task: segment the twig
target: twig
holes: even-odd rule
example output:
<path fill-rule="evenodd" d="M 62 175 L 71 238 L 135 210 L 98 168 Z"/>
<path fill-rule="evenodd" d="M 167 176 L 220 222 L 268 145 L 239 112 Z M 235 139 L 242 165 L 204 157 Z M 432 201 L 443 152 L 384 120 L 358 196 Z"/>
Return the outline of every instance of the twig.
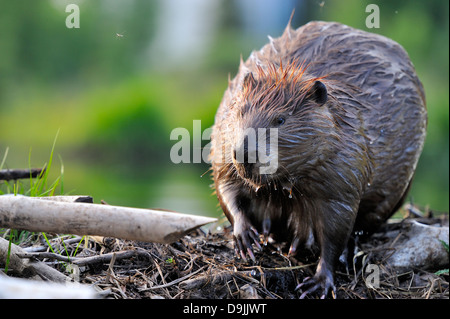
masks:
<path fill-rule="evenodd" d="M 48 247 L 49 248 L 47 244 L 45 242 L 45 245 L 41 246 L 37 246 L 23 247 L 23 250 L 28 253 L 38 252 L 42 252 L 47 251 Z M 83 239 L 83 237 L 77 236 L 76 237 L 63 240 L 62 239 L 62 243 L 65 245 L 70 245 L 74 243 L 80 243 Z M 52 247 L 56 250 L 55 248 L 56 244 L 61 244 L 61 239 L 63 238 L 60 237 L 53 239 L 50 240 L 51 243 L 52 241 Z M 59 243 L 54 243 L 55 239 L 59 239 Z"/>
<path fill-rule="evenodd" d="M 68 262 L 72 262 L 76 259 L 73 257 L 69 257 L 60 255 L 55 253 L 47 252 L 27 252 L 25 253 L 18 253 L 17 256 L 21 258 L 26 258 L 33 259 L 31 258 L 42 259 L 46 259 L 44 258 L 51 259 L 55 259 L 59 261 Z"/>
<path fill-rule="evenodd" d="M 306 268 L 317 265 L 317 261 L 313 263 L 300 265 L 295 266 L 277 267 L 272 268 L 268 267 L 262 267 L 258 266 L 250 267 L 248 268 L 254 268 L 258 269 L 259 268 L 263 270 L 270 271 L 276 271 L 293 270 Z"/>
<path fill-rule="evenodd" d="M 147 257 L 149 254 L 135 250 L 125 250 L 127 251 L 116 252 L 100 255 L 88 257 L 70 257 L 64 256 L 57 254 L 48 252 L 18 253 L 17 256 L 21 258 L 45 258 L 54 259 L 65 262 L 70 262 L 79 266 L 83 266 L 102 263 L 110 263 L 114 256 L 115 255 L 116 260 L 126 259 L 132 257 L 136 255 L 142 255 Z"/>
<path fill-rule="evenodd" d="M 166 288 L 173 285 L 181 282 L 194 275 L 203 270 L 206 266 L 204 266 L 199 269 L 187 275 L 177 279 L 173 281 L 162 285 L 141 289 L 138 291 L 144 291 L 157 289 L 162 288 Z"/>
<path fill-rule="evenodd" d="M 105 254 L 96 256 L 81 258 L 79 258 L 73 261 L 73 263 L 79 266 L 92 265 L 92 264 L 103 263 L 109 263 L 114 256 L 115 253 L 115 257 L 117 261 L 118 260 L 129 258 L 134 256 L 140 254 L 137 250 L 127 250 L 125 251 L 110 253 Z"/>
<path fill-rule="evenodd" d="M 113 267 L 116 260 L 116 253 L 113 253 L 113 255 L 109 264 L 105 279 L 106 284 L 107 283 L 111 281 L 110 280 L 111 275 L 114 275 Z"/>
<path fill-rule="evenodd" d="M 164 284 L 163 286 L 167 284 L 165 280 L 165 277 L 162 272 L 161 268 L 158 263 L 154 260 L 154 263 L 161 279 Z M 171 298 L 172 298 L 168 289 L 165 289 L 166 294 Z M 167 273 L 166 275 L 168 275 Z"/>

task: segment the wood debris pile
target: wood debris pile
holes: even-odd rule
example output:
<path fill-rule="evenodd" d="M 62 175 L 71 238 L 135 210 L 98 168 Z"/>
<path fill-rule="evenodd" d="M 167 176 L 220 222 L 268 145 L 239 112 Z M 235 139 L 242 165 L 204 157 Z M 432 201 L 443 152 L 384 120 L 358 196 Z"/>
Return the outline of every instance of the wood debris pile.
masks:
<path fill-rule="evenodd" d="M 301 294 L 294 289 L 306 277 L 314 274 L 317 259 L 312 253 L 288 258 L 283 250 L 269 244 L 261 251 L 255 252 L 256 263 L 247 263 L 235 258 L 230 229 L 226 228 L 212 233 L 198 229 L 171 244 L 150 243 L 95 236 L 85 237 L 62 236 L 51 240 L 51 250 L 38 232 L 32 242 L 25 243 L 23 247 L 13 251 L 15 264 L 8 272 L 8 277 L 23 277 L 46 278 L 45 271 L 33 269 L 33 265 L 42 264 L 57 271 L 66 279 L 94 287 L 99 297 L 120 299 L 129 298 L 185 299 L 192 298 L 225 299 L 243 298 L 248 299 L 296 299 Z M 358 242 L 352 263 L 340 266 L 336 276 L 336 297 L 344 299 L 389 298 L 411 299 L 416 298 L 449 299 L 448 279 L 448 250 L 446 271 L 436 274 L 443 266 L 404 269 L 400 271 L 389 264 L 390 257 L 400 248 L 394 244 L 400 242 L 411 226 L 406 219 L 385 226 L 366 240 Z M 423 223 L 439 224 L 448 230 L 448 215 L 443 218 L 431 218 L 419 221 Z M 20 271 L 18 258 L 25 264 Z"/>

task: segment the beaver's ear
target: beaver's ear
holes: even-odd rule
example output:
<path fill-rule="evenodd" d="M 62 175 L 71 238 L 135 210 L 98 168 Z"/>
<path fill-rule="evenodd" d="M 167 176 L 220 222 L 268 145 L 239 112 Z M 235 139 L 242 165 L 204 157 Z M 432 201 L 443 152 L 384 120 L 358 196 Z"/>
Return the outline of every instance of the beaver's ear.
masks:
<path fill-rule="evenodd" d="M 243 84 L 243 88 L 254 87 L 256 86 L 256 81 L 252 73 L 253 72 L 248 72 L 244 77 Z"/>
<path fill-rule="evenodd" d="M 310 95 L 311 99 L 320 105 L 326 104 L 327 100 L 327 89 L 325 85 L 320 81 L 315 81 L 313 85 L 310 90 Z"/>

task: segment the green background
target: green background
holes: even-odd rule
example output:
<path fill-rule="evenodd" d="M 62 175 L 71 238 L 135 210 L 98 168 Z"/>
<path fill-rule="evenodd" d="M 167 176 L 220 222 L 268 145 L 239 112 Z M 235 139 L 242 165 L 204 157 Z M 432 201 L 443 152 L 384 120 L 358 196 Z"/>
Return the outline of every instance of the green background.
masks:
<path fill-rule="evenodd" d="M 202 129 L 212 126 L 215 113 L 227 84 L 228 75 L 236 75 L 241 53 L 245 60 L 253 49 L 259 50 L 267 41 L 267 35 L 280 36 L 294 7 L 293 28 L 313 20 L 337 21 L 364 30 L 382 34 L 400 43 L 408 52 L 425 87 L 429 119 L 427 139 L 409 198 L 419 205 L 437 211 L 449 211 L 449 97 L 448 93 L 449 49 L 448 1 L 260 1 L 250 0 L 234 1 L 216 0 L 126 1 L 0 0 L 0 163 L 8 149 L 4 168 L 40 167 L 48 161 L 54 139 L 58 132 L 51 176 L 57 177 L 63 169 L 63 192 L 92 195 L 97 203 L 103 198 L 109 204 L 172 209 L 182 212 L 217 216 L 220 212 L 210 187 L 211 181 L 209 174 L 199 177 L 209 169 L 207 164 L 172 164 L 169 155 L 171 146 L 170 133 L 174 128 L 183 127 L 191 131 L 193 120 L 202 120 Z M 365 8 L 372 2 L 380 7 L 380 29 L 367 29 Z M 66 6 L 74 2 L 80 7 L 80 29 L 66 28 Z M 0 191 L 7 191 L 5 185 L 0 185 Z"/>

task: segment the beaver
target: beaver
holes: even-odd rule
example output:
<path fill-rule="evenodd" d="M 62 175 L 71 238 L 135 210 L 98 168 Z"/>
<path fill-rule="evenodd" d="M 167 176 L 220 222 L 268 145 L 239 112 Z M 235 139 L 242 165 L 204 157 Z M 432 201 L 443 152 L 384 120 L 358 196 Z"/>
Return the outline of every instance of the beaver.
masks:
<path fill-rule="evenodd" d="M 294 30 L 289 22 L 281 37 L 273 39 L 259 51 L 253 51 L 246 62 L 241 61 L 237 75 L 229 84 L 217 111 L 211 137 L 211 150 L 210 155 L 215 190 L 221 207 L 233 227 L 233 235 L 237 257 L 255 259 L 252 244 L 261 249 L 260 242 L 270 236 L 273 240 L 290 244 L 289 255 L 294 255 L 300 247 L 314 247 L 321 252 L 315 275 L 306 279 L 296 287 L 302 291 L 301 298 L 312 296 L 328 297 L 334 289 L 334 274 L 339 258 L 346 248 L 353 231 L 373 231 L 385 221 L 401 206 L 410 186 L 426 135 L 427 117 L 424 89 L 406 52 L 399 44 L 385 37 L 353 28 L 339 23 L 314 21 Z M 277 133 L 275 140 L 268 134 L 249 134 L 250 130 L 269 129 Z M 269 173 L 262 171 L 273 162 L 276 169 Z"/>

